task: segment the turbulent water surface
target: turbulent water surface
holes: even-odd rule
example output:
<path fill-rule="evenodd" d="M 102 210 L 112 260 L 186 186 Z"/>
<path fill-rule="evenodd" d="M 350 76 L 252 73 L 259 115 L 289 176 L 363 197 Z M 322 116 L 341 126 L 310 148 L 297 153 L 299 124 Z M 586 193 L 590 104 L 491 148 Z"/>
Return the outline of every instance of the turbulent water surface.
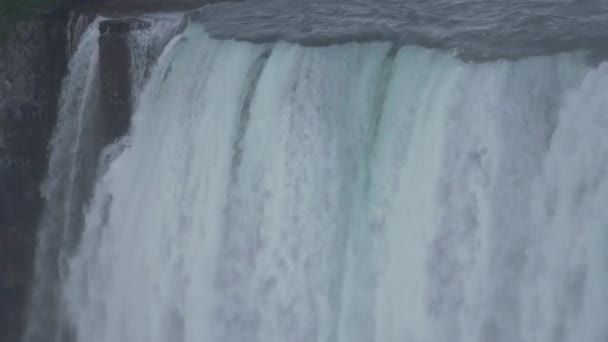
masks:
<path fill-rule="evenodd" d="M 174 25 L 159 25 L 150 39 L 133 39 L 133 47 L 166 45 L 148 77 L 141 73 L 142 64 L 132 63 L 139 84 L 130 133 L 104 149 L 93 171 L 82 163 L 90 145 L 86 127 L 94 126 L 97 73 L 96 20 L 83 35 L 64 84 L 61 116 L 52 146 L 51 165 L 46 186 L 47 208 L 41 229 L 34 302 L 26 341 L 136 342 L 606 342 L 608 338 L 608 212 L 605 208 L 608 198 L 608 63 L 590 63 L 588 49 L 531 57 L 517 49 L 526 44 L 540 52 L 548 41 L 489 45 L 471 38 L 460 45 L 481 53 L 517 56 L 517 60 L 467 64 L 450 50 L 384 41 L 348 42 L 348 33 L 341 44 L 315 47 L 271 39 L 259 30 L 261 22 L 243 20 L 240 3 L 209 6 L 178 35 Z M 522 3 L 488 12 L 487 25 L 509 25 L 495 17 L 527 12 Z M 536 3 L 549 18 L 570 16 L 555 9 L 576 9 L 576 3 Z M 349 29 L 337 23 L 312 29 L 307 37 L 320 37 L 338 27 Z M 468 2 L 453 3 L 463 16 L 481 11 Z M 265 19 L 267 27 L 287 27 L 290 21 Z M 51 319 L 39 313 L 47 302 L 56 308 Z M 81 175 L 92 177 L 90 191 L 82 190 Z M 217 38 L 246 38 L 257 33 L 256 43 Z M 301 8 L 314 5 L 294 5 L 294 14 L 307 15 Z M 599 4 L 582 3 L 580 8 L 602 8 Z M 582 13 L 590 27 L 600 23 Z M 591 30 L 578 38 L 606 33 Z M 371 15 L 370 25 L 383 25 Z M 575 34 L 559 24 L 556 29 Z"/>
<path fill-rule="evenodd" d="M 605 59 L 608 55 L 608 2 L 601 0 L 514 0 L 502 1 L 468 0 L 315 0 L 298 1 L 281 0 L 257 0 L 236 2 L 221 2 L 204 7 L 195 17 L 199 21 L 204 22 L 208 31 L 216 38 L 232 38 L 256 42 L 274 41 L 279 39 L 315 46 L 354 41 L 364 42 L 377 41 L 388 41 L 398 45 L 419 45 L 427 47 L 447 49 L 454 55 L 466 61 L 483 61 L 501 59 L 518 59 L 523 57 L 583 49 L 593 51 L 597 58 Z"/>

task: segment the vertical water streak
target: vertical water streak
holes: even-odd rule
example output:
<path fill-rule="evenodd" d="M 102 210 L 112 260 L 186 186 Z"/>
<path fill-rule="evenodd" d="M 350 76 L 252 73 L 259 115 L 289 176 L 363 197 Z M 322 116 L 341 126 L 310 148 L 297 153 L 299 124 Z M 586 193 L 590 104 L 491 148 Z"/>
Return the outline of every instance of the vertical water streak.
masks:
<path fill-rule="evenodd" d="M 138 94 L 141 94 L 144 84 L 149 78 L 150 71 L 155 64 L 157 59 L 169 41 L 171 39 L 184 29 L 186 21 L 184 14 L 176 13 L 172 14 L 146 15 L 140 18 L 148 23 L 149 27 L 142 29 L 138 29 L 131 31 L 128 35 L 131 61 L 130 71 L 131 69 L 132 91 L 132 103 L 136 103 Z"/>
<path fill-rule="evenodd" d="M 336 337 L 331 338 L 336 341 L 373 341 L 376 327 L 374 311 L 376 304 L 376 297 L 370 294 L 375 292 L 377 288 L 377 280 L 381 267 L 379 255 L 383 236 L 376 226 L 370 225 L 370 214 L 368 209 L 370 201 L 371 185 L 372 155 L 378 136 L 379 124 L 382 118 L 388 86 L 391 82 L 395 57 L 398 48 L 393 46 L 386 57 L 380 69 L 369 75 L 365 82 L 369 83 L 373 92 L 368 93 L 366 97 L 360 98 L 357 106 L 368 108 L 370 121 L 369 136 L 362 149 L 361 174 L 355 195 L 352 199 L 352 213 L 350 219 L 353 225 L 349 228 L 348 245 L 344 269 L 344 281 L 341 294 L 342 300 Z"/>
<path fill-rule="evenodd" d="M 83 34 L 84 34 L 94 18 L 90 15 L 72 11 L 69 16 L 66 32 L 67 38 L 67 49 L 66 53 L 70 58 L 72 56 L 78 47 L 79 43 L 81 40 Z"/>
<path fill-rule="evenodd" d="M 65 276 L 66 259 L 74 247 L 76 234 L 74 230 L 78 220 L 78 210 L 82 202 L 86 200 L 86 195 L 80 185 L 86 176 L 83 170 L 90 161 L 89 151 L 93 137 L 87 137 L 89 120 L 96 110 L 98 86 L 98 18 L 86 30 L 68 66 L 68 74 L 63 83 L 59 106 L 57 127 L 54 132 L 50 146 L 51 150 L 48 175 L 42 187 L 42 191 L 46 204 L 39 228 L 34 270 L 34 277 L 29 309 L 28 321 L 24 341 L 63 341 L 65 330 L 61 319 L 63 315 L 59 297 L 62 276 Z"/>
<path fill-rule="evenodd" d="M 530 233 L 530 241 L 537 247 L 529 251 L 530 258 L 535 261 L 527 265 L 526 291 L 522 293 L 524 300 L 525 341 L 558 341 L 562 342 L 589 341 L 605 341 L 608 336 L 608 317 L 605 313 L 608 300 L 608 256 L 606 245 L 608 238 L 608 218 L 605 207 L 608 196 L 608 154 L 606 136 L 608 120 L 608 100 L 604 95 L 608 80 L 608 64 L 603 63 L 586 75 L 579 86 L 562 99 L 563 103 L 558 112 L 557 126 L 548 151 L 543 161 L 542 174 L 535 182 L 532 203 L 534 228 Z"/>

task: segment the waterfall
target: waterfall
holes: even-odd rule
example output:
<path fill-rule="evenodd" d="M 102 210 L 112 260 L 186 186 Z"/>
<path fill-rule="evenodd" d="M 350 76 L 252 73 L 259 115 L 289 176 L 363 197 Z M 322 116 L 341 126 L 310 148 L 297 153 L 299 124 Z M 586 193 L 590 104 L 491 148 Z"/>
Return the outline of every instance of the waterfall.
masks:
<path fill-rule="evenodd" d="M 68 261 L 78 246 L 83 226 L 83 207 L 92 195 L 96 177 L 106 166 L 106 162 L 122 146 L 118 143 L 103 150 L 103 113 L 99 113 L 99 23 L 105 18 L 99 17 L 91 19 L 86 15 L 72 14 L 67 30 L 70 45 L 78 43 L 76 47 L 68 47 L 70 58 L 67 75 L 63 82 L 58 111 L 58 120 L 50 145 L 49 171 L 41 190 L 46 203 L 40 223 L 34 267 L 34 283 L 32 287 L 24 341 L 65 341 L 71 339 L 71 325 L 62 318 L 65 312 L 61 291 L 62 284 L 68 273 Z M 129 35 L 131 52 L 133 93 L 139 93 L 152 61 L 162 50 L 168 39 L 178 31 L 182 21 L 182 15 L 164 15 L 160 16 L 147 16 L 143 18 L 151 23 L 150 28 L 144 32 L 136 31 Z"/>
<path fill-rule="evenodd" d="M 24 339 L 26 341 L 59 340 L 64 338 L 63 324 L 58 320 L 60 304 L 57 295 L 61 288 L 60 280 L 67 272 L 67 253 L 74 248 L 75 238 L 71 228 L 78 224 L 77 205 L 85 199 L 87 190 L 83 183 L 83 178 L 90 177 L 91 172 L 84 172 L 77 178 L 78 170 L 91 161 L 89 157 L 94 136 L 90 135 L 92 108 L 96 106 L 98 86 L 98 47 L 97 42 L 98 32 L 92 24 L 82 35 L 78 48 L 71 59 L 68 68 L 68 75 L 64 81 L 59 106 L 58 123 L 50 144 L 52 152 L 50 156 L 48 175 L 42 189 L 46 205 L 40 225 L 34 268 L 34 283 L 32 291 L 29 317 Z"/>
<path fill-rule="evenodd" d="M 85 140 L 96 71 L 96 30 L 88 28 L 72 60 L 63 91 L 62 119 L 56 129 L 46 190 L 48 206 L 41 228 L 38 273 L 39 300 L 55 299 L 62 312 L 56 325 L 67 324 L 75 341 L 98 342 L 208 341 L 213 342 L 389 342 L 393 341 L 604 342 L 608 337 L 608 290 L 608 212 L 603 208 L 608 197 L 608 96 L 608 64 L 592 65 L 583 52 L 482 63 L 465 63 L 443 51 L 411 46 L 397 48 L 388 43 L 351 43 L 322 47 L 308 47 L 282 42 L 261 44 L 211 39 L 200 24 L 192 23 L 169 41 L 139 91 L 129 135 L 105 150 L 110 152 L 103 170 L 95 172 L 94 188 L 86 196 L 74 194 L 79 188 L 74 176 Z M 71 214 L 78 206 L 84 214 L 78 228 L 67 229 Z M 49 216 L 61 212 L 61 223 Z"/>

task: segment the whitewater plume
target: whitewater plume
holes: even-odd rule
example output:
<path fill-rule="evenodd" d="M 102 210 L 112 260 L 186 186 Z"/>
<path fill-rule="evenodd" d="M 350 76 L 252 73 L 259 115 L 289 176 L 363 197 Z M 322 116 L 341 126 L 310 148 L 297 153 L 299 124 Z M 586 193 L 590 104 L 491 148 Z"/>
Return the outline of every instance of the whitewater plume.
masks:
<path fill-rule="evenodd" d="M 607 167 L 608 64 L 589 65 L 583 52 L 467 65 L 446 52 L 413 46 L 397 48 L 388 43 L 354 43 L 312 48 L 283 42 L 262 44 L 211 39 L 200 24 L 192 23 L 168 43 L 139 94 L 130 132 L 111 153 L 104 170 L 96 172 L 94 190 L 88 199 L 65 196 L 52 198 L 51 206 L 86 205 L 78 245 L 52 244 L 63 257 L 54 297 L 63 309 L 62 322 L 73 328 L 73 340 L 86 342 L 145 341 L 272 342 L 442 341 L 603 342 L 608 338 L 608 319 L 603 315 L 608 298 L 607 213 L 601 208 L 608 197 Z M 75 57 L 63 96 L 71 99 L 70 88 L 94 78 L 95 51 L 93 31 L 85 33 Z M 62 180 L 70 174 L 50 167 L 49 180 Z M 44 231 L 44 220 L 41 240 L 62 237 Z M 53 153 L 66 152 L 55 138 Z M 75 183 L 63 180 L 62 188 L 72 189 Z"/>
<path fill-rule="evenodd" d="M 100 82 L 99 51 L 99 23 L 106 19 L 101 17 L 91 19 L 86 15 L 73 15 L 67 27 L 70 59 L 67 75 L 63 82 L 58 111 L 58 120 L 50 145 L 49 171 L 41 190 L 46 203 L 39 229 L 34 270 L 34 282 L 31 292 L 24 341 L 70 341 L 72 326 L 64 319 L 65 309 L 61 292 L 62 284 L 68 273 L 68 260 L 77 248 L 83 228 L 83 208 L 91 197 L 97 175 L 106 167 L 107 161 L 123 146 L 120 142 L 107 148 L 104 152 L 105 136 L 104 114 L 99 111 Z M 133 94 L 138 94 L 146 77 L 146 72 L 169 39 L 177 33 L 182 25 L 183 15 L 144 16 L 150 26 L 148 30 L 135 31 L 129 34 L 131 68 L 133 81 Z"/>
<path fill-rule="evenodd" d="M 63 324 L 58 318 L 61 305 L 57 295 L 60 290 L 60 279 L 66 274 L 67 255 L 74 246 L 74 236 L 69 228 L 77 222 L 75 206 L 85 200 L 85 194 L 81 191 L 82 177 L 90 177 L 90 174 L 76 177 L 78 168 L 91 161 L 86 157 L 92 138 L 90 134 L 90 108 L 94 107 L 97 101 L 98 53 L 98 32 L 92 24 L 83 34 L 79 45 L 70 61 L 59 104 L 58 126 L 55 130 L 51 143 L 52 152 L 50 158 L 48 175 L 42 191 L 47 204 L 40 224 L 34 269 L 34 283 L 31 295 L 28 322 L 24 337 L 24 341 L 61 340 L 65 338 L 65 332 Z"/>

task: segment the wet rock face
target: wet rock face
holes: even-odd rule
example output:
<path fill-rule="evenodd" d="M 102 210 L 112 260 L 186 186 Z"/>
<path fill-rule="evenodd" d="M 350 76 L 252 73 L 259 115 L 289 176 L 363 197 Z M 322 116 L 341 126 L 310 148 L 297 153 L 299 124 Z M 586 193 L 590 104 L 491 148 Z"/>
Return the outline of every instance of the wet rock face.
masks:
<path fill-rule="evenodd" d="M 56 115 L 56 103 L 65 64 L 65 46 L 64 23 L 60 20 L 47 18 L 20 23 L 10 32 L 6 40 L 0 43 L 0 342 L 18 341 L 24 314 L 23 309 L 27 293 L 35 245 L 36 230 L 42 204 L 39 185 L 46 171 L 47 146 Z"/>
<path fill-rule="evenodd" d="M 128 130 L 132 110 L 131 95 L 132 84 L 130 68 L 131 64 L 131 58 L 129 44 L 129 31 L 149 28 L 149 22 L 133 18 L 128 19 L 111 19 L 102 21 L 99 26 L 100 33 L 99 42 L 100 63 L 99 67 L 102 71 L 100 80 L 101 84 L 101 93 L 100 102 L 101 110 L 105 115 L 102 129 L 104 137 L 103 145 L 107 145 L 115 139 L 126 134 Z"/>

